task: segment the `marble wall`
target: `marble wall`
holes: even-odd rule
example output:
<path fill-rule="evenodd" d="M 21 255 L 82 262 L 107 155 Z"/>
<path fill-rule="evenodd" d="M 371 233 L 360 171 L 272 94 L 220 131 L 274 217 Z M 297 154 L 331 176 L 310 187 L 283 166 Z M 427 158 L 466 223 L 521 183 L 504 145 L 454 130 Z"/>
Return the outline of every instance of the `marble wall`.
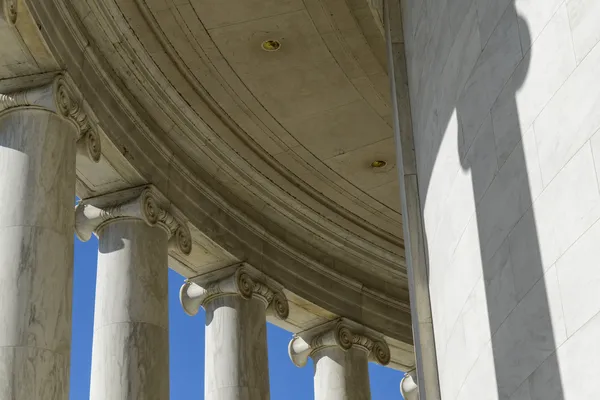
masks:
<path fill-rule="evenodd" d="M 420 189 L 430 271 L 429 279 L 442 398 L 487 400 L 589 399 L 600 397 L 600 361 L 597 338 L 600 333 L 599 269 L 595 262 L 600 254 L 600 190 L 596 158 L 600 156 L 600 2 L 594 0 L 402 0 L 408 73 Z"/>

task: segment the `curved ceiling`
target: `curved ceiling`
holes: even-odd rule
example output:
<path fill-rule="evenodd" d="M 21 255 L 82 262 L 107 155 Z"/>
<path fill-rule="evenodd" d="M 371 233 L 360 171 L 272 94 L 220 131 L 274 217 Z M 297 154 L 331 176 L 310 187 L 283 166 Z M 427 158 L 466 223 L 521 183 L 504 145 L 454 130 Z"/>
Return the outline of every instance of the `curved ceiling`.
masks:
<path fill-rule="evenodd" d="M 176 157 L 202 169 L 240 200 L 282 226 L 308 229 L 318 247 L 326 236 L 330 243 L 352 241 L 358 256 L 366 248 L 377 255 L 388 268 L 371 269 L 372 276 L 387 280 L 400 272 L 393 263 L 402 257 L 401 229 L 390 110 L 387 100 L 388 80 L 383 66 L 384 41 L 369 3 L 322 0 L 300 1 L 227 0 L 227 4 L 213 0 L 129 0 L 131 1 L 78 3 L 80 18 L 125 85 L 164 132 L 163 140 Z M 266 40 L 278 40 L 282 47 L 276 52 L 264 51 L 260 45 Z M 388 162 L 383 168 L 372 168 L 371 163 L 377 159 Z M 369 256 L 364 258 L 365 264 L 374 262 Z M 103 22 L 102 15 L 111 17 Z"/>
<path fill-rule="evenodd" d="M 412 343 L 392 122 L 380 6 L 368 0 L 59 0 L 52 5 L 42 0 L 28 0 L 40 30 L 50 44 L 52 53 L 81 89 L 109 142 L 104 155 L 108 164 L 79 171 L 80 195 L 89 197 L 120 187 L 137 181 L 154 183 L 190 220 L 196 232 L 203 234 L 239 261 L 247 261 L 282 282 L 290 290 L 324 308 L 357 320 L 406 343 Z M 261 44 L 272 39 L 280 44 L 278 51 L 266 51 Z M 202 269 L 185 260 L 189 265 L 189 275 Z M 126 163 L 136 170 L 126 179 Z M 374 169 L 372 162 L 385 160 L 385 165 Z"/>
<path fill-rule="evenodd" d="M 349 219 L 389 241 L 398 243 L 401 230 L 390 109 L 388 102 L 388 77 L 383 67 L 385 58 L 383 38 L 368 2 L 348 4 L 344 1 L 286 1 L 208 0 L 182 1 L 178 0 L 150 1 L 119 1 L 119 10 L 127 23 L 146 53 L 168 82 L 164 90 L 176 90 L 174 102 L 183 102 L 198 113 L 208 100 L 213 102 L 213 108 L 237 136 L 230 139 L 206 118 L 190 135 L 197 146 L 205 146 L 213 135 L 220 136 L 213 142 L 222 153 L 234 150 L 254 169 L 277 182 L 272 173 L 251 158 L 256 154 L 298 186 L 302 186 L 338 211 L 348 211 Z M 182 133 L 173 131 L 173 115 L 157 120 L 172 137 Z M 260 45 L 267 40 L 278 40 L 282 46 L 277 52 L 266 52 Z M 118 36 L 115 43 L 106 43 L 106 53 L 122 56 L 117 46 L 124 38 Z M 179 147 L 193 158 L 197 158 L 196 150 L 184 142 Z M 388 162 L 384 168 L 372 168 L 371 163 L 377 159 Z M 221 173 L 218 179 L 226 183 L 231 178 Z M 125 84 L 131 72 L 124 70 Z M 154 101 L 146 102 L 148 108 L 155 107 Z M 140 95 L 141 101 L 153 99 Z M 246 147 L 251 153 L 242 153 Z"/>

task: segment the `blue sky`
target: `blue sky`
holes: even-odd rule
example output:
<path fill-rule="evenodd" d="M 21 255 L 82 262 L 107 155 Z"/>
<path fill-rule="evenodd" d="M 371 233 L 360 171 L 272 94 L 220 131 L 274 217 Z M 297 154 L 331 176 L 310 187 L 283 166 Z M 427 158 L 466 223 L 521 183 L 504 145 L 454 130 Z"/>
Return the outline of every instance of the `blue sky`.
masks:
<path fill-rule="evenodd" d="M 178 299 L 178 294 L 183 278 L 173 271 L 169 271 L 170 354 L 170 383 L 171 393 L 170 400 L 188 400 L 191 389 L 198 394 L 195 398 L 202 399 L 204 391 L 203 379 L 204 361 L 204 312 L 199 313 L 196 317 L 188 317 L 181 309 Z M 94 236 L 89 242 L 83 243 L 75 238 L 75 266 L 73 308 L 73 329 L 71 379 L 71 400 L 88 400 L 89 393 L 95 286 L 96 278 L 97 240 Z M 303 368 L 296 368 L 289 359 L 287 353 L 287 346 L 292 334 L 268 323 L 268 341 L 271 400 L 313 400 L 313 370 L 312 363 Z M 401 399 L 399 391 L 399 383 L 403 375 L 401 372 L 370 363 L 370 370 L 372 400 L 386 400 Z"/>

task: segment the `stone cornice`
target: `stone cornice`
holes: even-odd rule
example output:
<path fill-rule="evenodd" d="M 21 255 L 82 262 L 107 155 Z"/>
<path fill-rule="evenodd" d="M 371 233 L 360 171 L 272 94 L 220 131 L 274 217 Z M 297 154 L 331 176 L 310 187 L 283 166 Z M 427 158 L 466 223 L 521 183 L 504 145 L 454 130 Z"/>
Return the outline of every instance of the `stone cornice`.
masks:
<path fill-rule="evenodd" d="M 0 94 L 0 113 L 9 110 L 21 107 L 30 107 L 39 108 L 53 112 L 71 121 L 77 128 L 78 139 L 77 144 L 77 148 L 78 154 L 85 156 L 94 162 L 99 162 L 101 155 L 101 144 L 99 135 L 96 129 L 92 125 L 87 113 L 84 109 L 82 100 L 77 96 L 72 88 L 63 75 L 58 75 L 49 83 L 45 85 L 5 94 Z"/>
<path fill-rule="evenodd" d="M 2 0 L 1 3 L 2 9 L 0 9 L 0 15 L 5 21 L 11 25 L 16 24 L 18 12 L 18 0 Z"/>
<path fill-rule="evenodd" d="M 144 221 L 150 226 L 159 226 L 166 230 L 170 239 L 169 246 L 178 250 L 185 255 L 190 255 L 192 243 L 190 231 L 186 223 L 167 208 L 164 200 L 155 188 L 148 185 L 81 201 L 75 208 L 75 232 L 78 238 L 83 241 L 89 240 L 92 234 L 101 230 L 103 226 L 113 221 L 127 219 L 138 219 Z"/>
<path fill-rule="evenodd" d="M 357 348 L 367 352 L 370 360 L 382 365 L 387 365 L 390 361 L 391 356 L 389 348 L 386 342 L 382 339 L 368 332 L 361 326 L 346 319 L 338 319 L 294 335 L 288 346 L 288 353 L 290 358 L 295 365 L 299 367 L 305 366 L 309 357 L 326 348 L 337 347 L 344 351 L 347 351 L 352 348 Z"/>
<path fill-rule="evenodd" d="M 188 279 L 182 286 L 180 290 L 180 302 L 184 310 L 188 315 L 192 316 L 197 314 L 200 307 L 204 306 L 216 298 L 228 295 L 238 295 L 244 299 L 256 298 L 264 302 L 266 307 L 268 307 L 268 312 L 280 319 L 285 320 L 289 314 L 289 308 L 287 300 L 284 294 L 280 291 L 272 288 L 266 284 L 251 276 L 250 272 L 247 267 L 236 265 L 233 274 L 218 278 L 213 280 L 211 275 L 205 275 Z"/>

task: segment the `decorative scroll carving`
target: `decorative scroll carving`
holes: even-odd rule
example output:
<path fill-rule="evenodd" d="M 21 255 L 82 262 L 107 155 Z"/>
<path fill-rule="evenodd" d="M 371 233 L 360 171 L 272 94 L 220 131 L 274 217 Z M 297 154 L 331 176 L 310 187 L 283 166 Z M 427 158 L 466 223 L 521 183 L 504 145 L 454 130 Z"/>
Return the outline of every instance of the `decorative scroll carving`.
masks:
<path fill-rule="evenodd" d="M 273 315 L 282 320 L 288 319 L 289 314 L 289 304 L 285 295 L 281 292 L 275 292 L 269 306 L 269 313 Z"/>
<path fill-rule="evenodd" d="M 78 153 L 87 157 L 94 162 L 99 162 L 101 155 L 101 146 L 100 137 L 96 129 L 93 127 L 89 117 L 83 108 L 83 103 L 81 99 L 76 96 L 62 75 L 58 75 L 52 82 L 46 85 L 7 94 L 0 94 L 0 112 L 10 109 L 20 107 L 38 107 L 49 111 L 54 112 L 71 121 L 77 126 L 78 134 L 78 138 L 77 147 Z M 4 6 L 6 9 L 7 5 L 12 0 L 4 0 Z"/>
<path fill-rule="evenodd" d="M 372 360 L 382 365 L 387 365 L 391 360 L 391 354 L 388 345 L 382 340 L 378 340 L 374 342 L 370 352 L 370 356 Z"/>
<path fill-rule="evenodd" d="M 172 235 L 169 243 L 171 247 L 179 250 L 182 254 L 187 255 L 191 254 L 192 246 L 192 240 L 190 231 L 188 226 L 184 223 L 179 223 L 176 228 L 172 231 Z"/>
<path fill-rule="evenodd" d="M 101 155 L 101 148 L 100 137 L 98 133 L 95 129 L 89 129 L 88 131 L 82 134 L 77 142 L 77 150 L 79 154 L 84 155 L 91 160 L 96 163 L 100 161 Z"/>
<path fill-rule="evenodd" d="M 197 314 L 200 307 L 204 306 L 215 298 L 226 295 L 238 295 L 245 299 L 256 298 L 264 302 L 267 310 L 280 319 L 286 319 L 289 314 L 289 308 L 287 300 L 285 296 L 282 292 L 274 290 L 265 284 L 254 279 L 243 267 L 239 267 L 233 274 L 226 277 L 201 286 L 188 279 L 182 286 L 180 290 L 180 302 L 184 310 L 188 315 L 192 316 Z"/>
<path fill-rule="evenodd" d="M 317 352 L 329 347 L 337 347 L 344 351 L 347 351 L 352 348 L 357 348 L 365 351 L 369 353 L 369 359 L 382 365 L 386 365 L 390 362 L 391 356 L 389 348 L 384 341 L 358 332 L 343 320 L 338 320 L 320 327 L 294 335 L 288 346 L 288 353 L 290 358 L 295 365 L 299 367 L 305 366 L 309 358 Z"/>
<path fill-rule="evenodd" d="M 75 208 L 75 232 L 78 238 L 83 241 L 89 240 L 94 232 L 100 231 L 105 224 L 111 221 L 122 219 L 139 219 L 145 222 L 150 226 L 159 226 L 166 230 L 170 238 L 169 245 L 185 255 L 189 255 L 191 251 L 191 234 L 186 223 L 177 218 L 160 204 L 156 190 L 150 186 L 117 193 L 114 199 L 105 197 L 103 202 L 103 197 L 83 200 Z"/>

